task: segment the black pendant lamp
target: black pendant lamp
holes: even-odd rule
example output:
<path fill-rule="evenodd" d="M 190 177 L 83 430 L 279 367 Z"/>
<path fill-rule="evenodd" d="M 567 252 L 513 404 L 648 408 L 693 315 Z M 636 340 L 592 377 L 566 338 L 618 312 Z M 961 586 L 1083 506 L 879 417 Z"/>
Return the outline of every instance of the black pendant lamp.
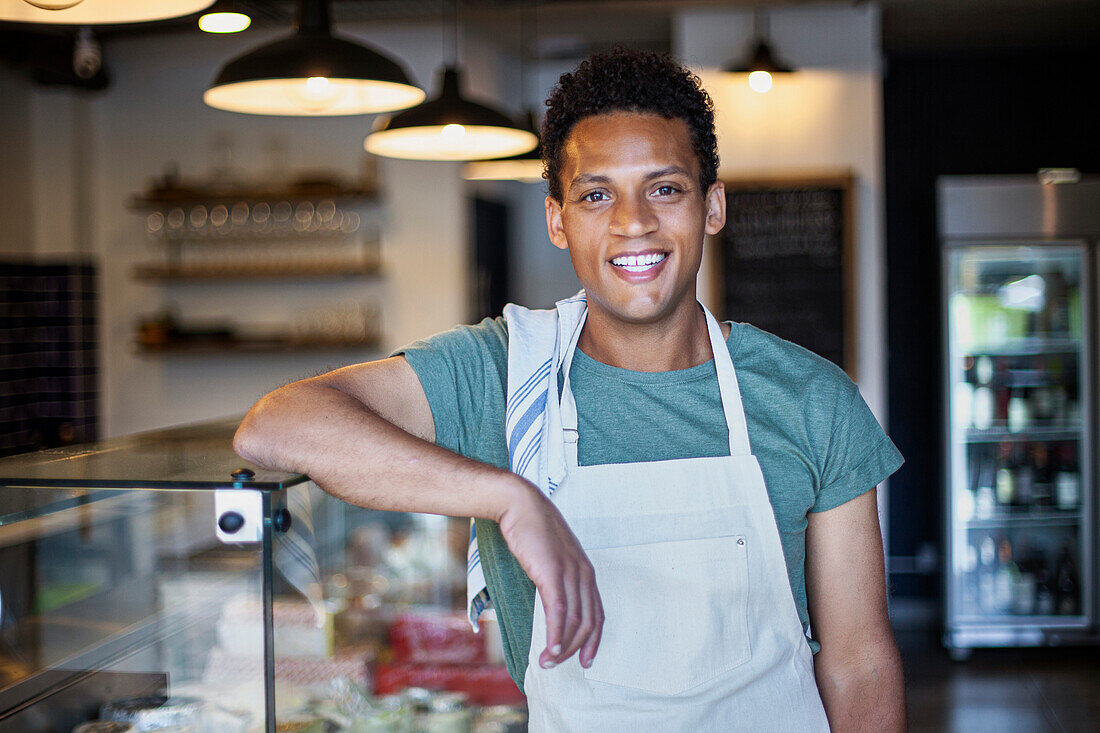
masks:
<path fill-rule="evenodd" d="M 463 178 L 467 180 L 513 180 L 528 183 L 543 181 L 544 164 L 542 159 L 541 142 L 535 148 L 525 153 L 503 158 L 470 161 L 463 168 Z M 534 113 L 528 110 L 525 128 L 537 137 L 538 131 Z"/>
<path fill-rule="evenodd" d="M 467 180 L 513 180 L 527 183 L 542 182 L 544 165 L 542 159 L 541 141 L 534 149 L 514 156 L 469 162 L 463 168 L 463 177 Z M 526 91 L 526 66 L 524 59 L 528 47 L 527 34 L 527 8 L 521 2 L 519 24 L 519 37 L 520 89 L 522 97 Z M 534 111 L 528 110 L 525 119 L 525 128 L 538 138 L 539 131 Z M 532 15 L 537 49 L 537 12 Z"/>
<path fill-rule="evenodd" d="M 534 149 L 539 141 L 537 135 L 495 109 L 472 101 L 463 96 L 457 64 L 453 61 L 440 72 L 438 95 L 413 108 L 399 113 L 388 119 L 380 119 L 363 143 L 367 151 L 380 156 L 420 160 L 465 161 L 518 155 Z M 458 34 L 457 0 L 452 1 L 453 59 L 457 58 Z"/>
<path fill-rule="evenodd" d="M 764 93 L 772 89 L 773 75 L 793 73 L 794 69 L 779 60 L 768 39 L 767 18 L 759 9 L 754 14 L 754 31 L 749 53 L 744 63 L 728 66 L 725 71 L 733 73 L 745 73 L 749 75 L 749 85 L 755 92 Z"/>
<path fill-rule="evenodd" d="M 331 31 L 328 0 L 301 0 L 298 12 L 296 34 L 258 47 L 228 62 L 204 95 L 204 102 L 215 108 L 242 113 L 290 116 L 326 116 L 376 113 L 409 107 L 423 101 L 425 93 L 414 85 L 398 63 L 362 44 L 334 36 Z"/>
<path fill-rule="evenodd" d="M 45 24 L 89 25 L 100 24 L 116 24 L 159 20 L 187 15 L 203 10 L 213 4 L 214 0 L 94 0 L 0 0 L 0 21 Z"/>

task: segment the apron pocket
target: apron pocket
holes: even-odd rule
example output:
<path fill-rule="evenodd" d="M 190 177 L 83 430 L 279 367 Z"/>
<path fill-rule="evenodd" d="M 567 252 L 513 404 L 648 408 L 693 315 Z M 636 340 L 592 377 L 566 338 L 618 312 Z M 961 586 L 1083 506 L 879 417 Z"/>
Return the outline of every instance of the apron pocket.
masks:
<path fill-rule="evenodd" d="M 582 672 L 588 680 L 640 689 L 664 695 L 675 695 L 718 676 L 750 660 L 751 653 L 747 629 L 748 579 L 747 544 L 744 536 L 738 535 L 586 550 L 594 566 L 606 618 L 600 647 L 592 666 Z"/>

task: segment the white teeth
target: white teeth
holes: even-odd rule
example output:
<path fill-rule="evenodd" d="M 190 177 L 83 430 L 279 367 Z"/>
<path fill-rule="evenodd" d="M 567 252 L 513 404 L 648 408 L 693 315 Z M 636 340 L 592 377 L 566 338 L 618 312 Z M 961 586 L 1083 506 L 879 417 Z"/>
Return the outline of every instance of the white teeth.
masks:
<path fill-rule="evenodd" d="M 666 253 L 650 253 L 641 255 L 625 255 L 611 259 L 612 264 L 632 272 L 642 272 L 649 269 L 666 258 Z"/>

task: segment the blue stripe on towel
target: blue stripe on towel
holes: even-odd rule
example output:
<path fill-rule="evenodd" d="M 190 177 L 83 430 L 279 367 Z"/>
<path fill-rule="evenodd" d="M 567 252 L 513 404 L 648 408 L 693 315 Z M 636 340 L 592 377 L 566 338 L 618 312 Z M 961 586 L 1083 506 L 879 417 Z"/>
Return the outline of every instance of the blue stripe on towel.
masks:
<path fill-rule="evenodd" d="M 512 396 L 509 402 L 511 406 L 507 414 L 507 419 L 510 419 L 526 397 L 538 384 L 547 375 L 551 365 L 551 360 L 547 360 Z"/>
<path fill-rule="evenodd" d="M 515 426 L 509 440 L 509 463 L 515 471 L 515 452 L 532 423 L 544 412 L 547 398 L 547 391 L 543 391 L 541 395 L 535 399 Z"/>

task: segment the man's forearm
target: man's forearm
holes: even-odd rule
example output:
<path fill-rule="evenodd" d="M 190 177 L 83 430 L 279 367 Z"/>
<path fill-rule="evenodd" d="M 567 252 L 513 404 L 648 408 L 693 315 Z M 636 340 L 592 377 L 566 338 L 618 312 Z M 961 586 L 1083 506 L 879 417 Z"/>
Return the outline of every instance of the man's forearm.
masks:
<path fill-rule="evenodd" d="M 516 477 L 508 472 L 458 455 L 409 433 L 375 413 L 356 398 L 324 384 L 296 383 L 265 396 L 246 416 L 234 437 L 234 449 L 244 458 L 264 467 L 305 473 L 327 492 L 356 505 L 379 510 L 420 512 L 457 516 L 471 516 L 498 520 L 508 503 L 507 492 L 515 490 Z"/>
<path fill-rule="evenodd" d="M 855 660 L 840 660 L 828 657 L 824 648 L 815 659 L 815 672 L 819 689 L 833 733 L 900 733 L 907 729 L 903 672 L 896 646 L 891 640 L 868 656 Z"/>

